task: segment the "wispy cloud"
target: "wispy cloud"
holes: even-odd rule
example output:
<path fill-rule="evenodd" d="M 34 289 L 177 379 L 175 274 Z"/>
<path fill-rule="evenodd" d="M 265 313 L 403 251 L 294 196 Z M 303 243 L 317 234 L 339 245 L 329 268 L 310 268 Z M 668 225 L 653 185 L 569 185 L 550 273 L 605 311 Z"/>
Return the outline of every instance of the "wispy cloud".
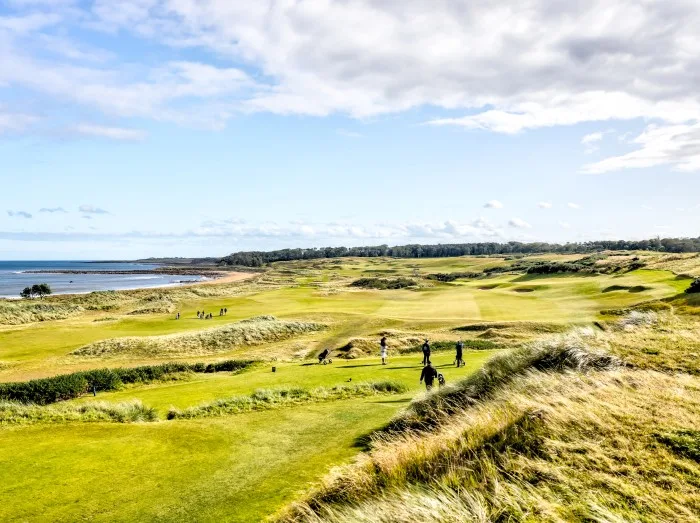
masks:
<path fill-rule="evenodd" d="M 552 204 L 551 202 L 547 202 L 541 201 L 543 202 L 538 202 L 538 207 L 544 209 L 548 209 L 552 208 Z"/>
<path fill-rule="evenodd" d="M 121 141 L 142 141 L 147 137 L 147 133 L 143 130 L 103 126 L 83 123 L 76 126 L 74 130 L 77 134 Z"/>
<path fill-rule="evenodd" d="M 103 209 L 92 205 L 83 204 L 85 205 L 80 205 L 79 209 L 78 210 L 83 213 L 90 214 L 110 214 L 109 211 Z"/>
<path fill-rule="evenodd" d="M 525 221 L 520 218 L 512 218 L 508 223 L 509 226 L 515 228 L 529 229 L 532 226 L 527 222 Z"/>
<path fill-rule="evenodd" d="M 61 207 L 48 208 L 44 207 L 39 210 L 40 213 L 67 213 L 67 211 Z"/>
<path fill-rule="evenodd" d="M 599 174 L 633 168 L 646 168 L 663 165 L 669 165 L 677 171 L 692 172 L 700 170 L 700 123 L 691 124 L 665 125 L 651 124 L 639 135 L 629 142 L 639 147 L 635 150 L 622 155 L 610 157 L 583 167 L 581 172 L 591 174 Z"/>
<path fill-rule="evenodd" d="M 572 202 L 568 202 L 567 205 L 568 208 L 573 209 L 581 209 L 582 206 L 580 204 Z"/>
<path fill-rule="evenodd" d="M 564 221 L 560 221 L 559 223 L 560 227 L 564 228 L 565 229 L 569 229 L 571 227 L 569 223 Z"/>
<path fill-rule="evenodd" d="M 8 216 L 13 217 L 19 217 L 27 219 L 31 219 L 32 218 L 32 214 L 25 211 L 14 211 L 8 210 L 7 212 Z"/>
<path fill-rule="evenodd" d="M 492 200 L 483 205 L 486 208 L 498 209 L 503 208 L 503 203 L 497 200 Z"/>

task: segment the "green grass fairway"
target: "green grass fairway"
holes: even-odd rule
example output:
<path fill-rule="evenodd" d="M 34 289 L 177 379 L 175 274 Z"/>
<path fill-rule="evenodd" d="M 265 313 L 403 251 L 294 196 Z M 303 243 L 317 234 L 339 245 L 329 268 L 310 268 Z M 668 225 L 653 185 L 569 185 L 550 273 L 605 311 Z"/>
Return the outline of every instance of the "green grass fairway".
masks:
<path fill-rule="evenodd" d="M 404 382 L 413 390 L 407 394 L 348 400 L 198 420 L 179 420 L 140 424 L 76 423 L 0 428 L 0 483 L 6 486 L 0 494 L 0 521 L 23 520 L 46 521 L 73 521 L 80 518 L 102 521 L 214 521 L 257 522 L 294 498 L 299 491 L 324 475 L 333 466 L 347 461 L 360 450 L 357 439 L 382 426 L 419 391 L 420 355 L 414 354 L 392 358 L 390 365 L 382 366 L 376 358 L 326 364 L 281 363 L 274 374 L 268 365 L 236 375 L 226 373 L 198 376 L 191 381 L 158 384 L 99 395 L 99 400 L 114 401 L 137 398 L 165 412 L 169 406 L 186 407 L 218 398 L 249 393 L 258 388 L 293 385 L 309 387 L 375 380 L 389 379 Z M 453 353 L 435 353 L 432 360 L 450 381 L 477 370 L 493 352 L 469 351 L 465 353 L 466 368 L 451 368 Z"/>

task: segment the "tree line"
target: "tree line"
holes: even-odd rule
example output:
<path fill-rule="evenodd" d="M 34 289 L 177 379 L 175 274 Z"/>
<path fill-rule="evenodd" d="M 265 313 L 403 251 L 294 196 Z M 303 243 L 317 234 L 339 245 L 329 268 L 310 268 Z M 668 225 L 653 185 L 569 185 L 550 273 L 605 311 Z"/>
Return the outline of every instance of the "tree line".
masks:
<path fill-rule="evenodd" d="M 220 259 L 219 265 L 259 267 L 272 262 L 345 257 L 376 257 L 421 258 L 454 257 L 468 255 L 503 255 L 553 253 L 588 253 L 608 250 L 625 251 L 641 250 L 674 253 L 700 252 L 700 237 L 696 238 L 658 238 L 635 241 L 625 240 L 576 242 L 563 244 L 540 242 L 524 243 L 515 241 L 503 243 L 491 242 L 426 245 L 415 244 L 390 247 L 386 245 L 358 247 L 338 247 L 286 249 L 271 251 L 247 251 L 233 253 Z"/>

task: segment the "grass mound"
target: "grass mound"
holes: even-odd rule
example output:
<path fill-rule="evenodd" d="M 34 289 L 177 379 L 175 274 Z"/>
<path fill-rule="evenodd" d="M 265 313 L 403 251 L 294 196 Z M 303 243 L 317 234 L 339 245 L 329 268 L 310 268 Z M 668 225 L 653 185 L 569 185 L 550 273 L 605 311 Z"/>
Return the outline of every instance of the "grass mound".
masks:
<path fill-rule="evenodd" d="M 298 387 L 271 389 L 259 389 L 249 396 L 237 396 L 182 410 L 171 408 L 168 414 L 168 419 L 195 418 L 229 415 L 258 410 L 265 410 L 308 403 L 338 400 L 366 396 L 386 394 L 396 394 L 406 392 L 407 388 L 401 383 L 389 381 L 380 381 L 349 385 L 306 389 Z"/>
<path fill-rule="evenodd" d="M 64 319 L 81 314 L 85 309 L 79 305 L 73 304 L 66 304 L 48 303 L 41 301 L 32 300 L 28 301 L 8 300 L 0 300 L 0 325 L 20 325 L 29 323 Z"/>
<path fill-rule="evenodd" d="M 88 422 L 117 422 L 121 423 L 138 422 L 149 422 L 156 421 L 158 417 L 156 409 L 145 406 L 138 400 L 116 404 L 104 402 L 95 402 L 79 404 L 69 404 L 45 406 L 16 402 L 0 401 L 0 425 L 32 424 L 37 423 L 60 423 L 73 421 Z"/>
<path fill-rule="evenodd" d="M 128 337 L 103 340 L 87 345 L 75 350 L 70 354 L 77 356 L 99 358 L 144 356 L 142 357 L 160 357 L 208 355 L 230 351 L 237 347 L 254 345 L 284 340 L 296 336 L 325 329 L 325 324 L 296 321 L 282 321 L 272 317 L 259 317 L 220 327 L 179 334 L 144 337 Z"/>
<path fill-rule="evenodd" d="M 417 286 L 417 284 L 414 280 L 407 278 L 396 278 L 392 279 L 378 278 L 368 278 L 361 278 L 352 282 L 350 285 L 352 287 L 383 290 L 408 288 Z"/>

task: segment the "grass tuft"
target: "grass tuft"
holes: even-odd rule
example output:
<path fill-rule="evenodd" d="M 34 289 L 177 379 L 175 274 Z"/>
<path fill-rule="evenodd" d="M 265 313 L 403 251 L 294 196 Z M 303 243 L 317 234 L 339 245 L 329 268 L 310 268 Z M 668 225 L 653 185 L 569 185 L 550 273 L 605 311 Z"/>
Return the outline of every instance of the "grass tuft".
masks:
<path fill-rule="evenodd" d="M 0 401 L 0 425 L 7 425 L 43 423 L 59 423 L 75 421 L 82 422 L 116 422 L 120 423 L 143 422 L 152 422 L 158 420 L 158 415 L 156 409 L 144 405 L 137 400 L 115 404 L 104 402 L 94 402 L 78 404 L 67 404 L 44 406 L 16 402 Z"/>
<path fill-rule="evenodd" d="M 357 384 L 329 387 L 319 387 L 312 389 L 306 389 L 299 387 L 291 387 L 271 389 L 258 389 L 248 396 L 236 396 L 189 408 L 182 410 L 171 408 L 168 413 L 168 419 L 186 419 L 238 414 L 251 411 L 266 410 L 308 403 L 330 401 L 366 396 L 403 393 L 408 390 L 403 384 L 391 381 L 378 381 Z"/>

